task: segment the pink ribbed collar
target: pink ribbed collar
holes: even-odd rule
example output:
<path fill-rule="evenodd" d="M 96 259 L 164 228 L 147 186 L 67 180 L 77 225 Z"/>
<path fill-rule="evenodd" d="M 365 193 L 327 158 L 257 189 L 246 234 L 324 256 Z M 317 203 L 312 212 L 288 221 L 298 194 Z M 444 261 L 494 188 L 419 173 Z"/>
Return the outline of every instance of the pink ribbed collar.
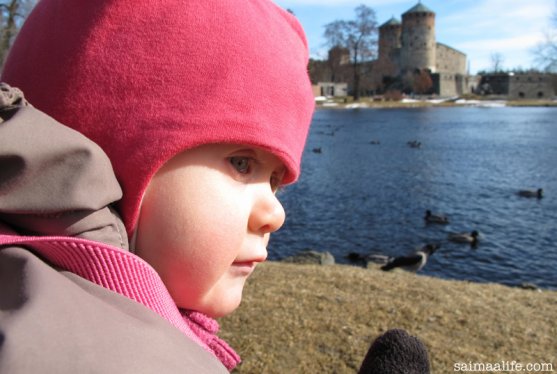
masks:
<path fill-rule="evenodd" d="M 228 344 L 216 336 L 219 327 L 216 321 L 198 312 L 186 311 L 179 310 L 159 276 L 153 268 L 140 258 L 119 248 L 88 240 L 70 237 L 37 237 L 4 235 L 0 235 L 0 249 L 8 245 L 24 245 L 33 249 L 56 266 L 76 274 L 96 284 L 125 296 L 140 303 L 157 313 L 191 339 L 195 341 L 218 358 L 230 371 L 240 362 L 240 358 Z"/>

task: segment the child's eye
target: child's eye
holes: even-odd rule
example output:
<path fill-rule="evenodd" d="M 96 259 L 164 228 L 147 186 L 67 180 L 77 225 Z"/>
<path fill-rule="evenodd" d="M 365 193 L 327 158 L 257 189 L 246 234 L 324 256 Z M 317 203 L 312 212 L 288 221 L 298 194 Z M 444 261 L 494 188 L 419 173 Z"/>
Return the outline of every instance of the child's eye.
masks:
<path fill-rule="evenodd" d="M 249 173 L 250 169 L 250 160 L 248 157 L 234 156 L 235 157 L 230 157 L 229 160 L 232 165 L 239 173 L 244 174 L 245 174 Z"/>
<path fill-rule="evenodd" d="M 275 194 L 276 193 L 283 187 L 281 187 L 282 181 L 284 177 L 284 173 L 274 173 L 271 176 L 271 180 L 268 182 L 271 184 L 271 188 Z"/>
<path fill-rule="evenodd" d="M 281 178 L 280 179 L 277 175 L 273 174 L 270 179 L 270 183 L 272 191 L 276 193 L 278 190 L 280 186 Z"/>

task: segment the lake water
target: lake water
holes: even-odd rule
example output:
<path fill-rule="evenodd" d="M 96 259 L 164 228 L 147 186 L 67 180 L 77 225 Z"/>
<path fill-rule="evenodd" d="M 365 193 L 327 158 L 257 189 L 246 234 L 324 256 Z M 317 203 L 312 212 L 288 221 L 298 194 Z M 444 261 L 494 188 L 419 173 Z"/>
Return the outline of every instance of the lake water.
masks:
<path fill-rule="evenodd" d="M 420 273 L 443 278 L 517 285 L 528 282 L 544 288 L 557 289 L 557 108 L 510 108 L 455 107 L 451 108 L 320 110 L 315 113 L 302 163 L 302 174 L 298 183 L 278 193 L 288 215 L 284 227 L 272 236 L 269 248 L 269 259 L 276 260 L 310 248 L 332 253 L 338 263 L 349 263 L 345 256 L 352 251 L 364 254 L 379 253 L 392 256 L 408 254 L 425 243 L 441 243 L 441 249 L 432 256 Z M 480 243 L 476 248 L 447 241 L 448 232 L 480 231 Z M 425 225 L 423 218 L 426 209 L 446 214 L 450 220 L 449 226 Z M 521 189 L 533 189 L 544 188 L 544 198 L 540 200 L 520 197 L 515 193 Z M 421 148 L 410 148 L 406 142 L 414 140 L 421 142 Z M 321 153 L 314 152 L 314 148 L 321 148 Z"/>

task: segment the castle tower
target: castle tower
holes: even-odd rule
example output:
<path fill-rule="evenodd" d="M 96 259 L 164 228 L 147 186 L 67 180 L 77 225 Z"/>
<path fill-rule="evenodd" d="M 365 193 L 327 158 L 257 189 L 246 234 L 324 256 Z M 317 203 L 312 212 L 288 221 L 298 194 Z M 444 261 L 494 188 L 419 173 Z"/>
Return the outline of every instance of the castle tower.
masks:
<path fill-rule="evenodd" d="M 393 55 L 400 47 L 400 41 L 402 28 L 401 27 L 401 23 L 396 18 L 392 17 L 390 20 L 383 24 L 379 28 L 379 59 L 386 59 L 391 60 L 393 59 Z"/>
<path fill-rule="evenodd" d="M 395 76 L 399 74 L 400 49 L 402 25 L 396 18 L 392 17 L 391 19 L 379 27 L 378 58 L 376 65 L 376 71 L 382 76 Z"/>
<path fill-rule="evenodd" d="M 428 69 L 432 72 L 436 72 L 436 48 L 435 25 L 435 13 L 422 4 L 421 1 L 402 15 L 401 54 L 400 58 L 401 70 Z"/>

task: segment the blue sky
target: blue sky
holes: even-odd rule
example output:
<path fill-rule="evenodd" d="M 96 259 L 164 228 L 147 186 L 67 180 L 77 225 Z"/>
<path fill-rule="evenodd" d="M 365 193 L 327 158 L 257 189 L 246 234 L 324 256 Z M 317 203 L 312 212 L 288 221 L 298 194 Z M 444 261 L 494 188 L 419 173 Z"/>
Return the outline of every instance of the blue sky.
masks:
<path fill-rule="evenodd" d="M 534 66 L 532 50 L 538 43 L 544 40 L 544 33 L 550 29 L 550 18 L 557 5 L 557 0 L 422 0 L 423 4 L 436 13 L 436 40 L 465 53 L 472 73 L 482 70 L 488 70 L 493 66 L 491 56 L 496 53 L 502 56 L 502 65 L 504 69 L 522 68 L 526 69 Z M 394 16 L 400 20 L 403 13 L 415 5 L 419 0 L 274 0 L 279 6 L 291 9 L 302 23 L 307 35 L 312 57 L 319 58 L 326 58 L 326 50 L 323 37 L 324 25 L 337 19 L 350 20 L 355 16 L 354 8 L 363 3 L 375 10 L 379 26 Z"/>

